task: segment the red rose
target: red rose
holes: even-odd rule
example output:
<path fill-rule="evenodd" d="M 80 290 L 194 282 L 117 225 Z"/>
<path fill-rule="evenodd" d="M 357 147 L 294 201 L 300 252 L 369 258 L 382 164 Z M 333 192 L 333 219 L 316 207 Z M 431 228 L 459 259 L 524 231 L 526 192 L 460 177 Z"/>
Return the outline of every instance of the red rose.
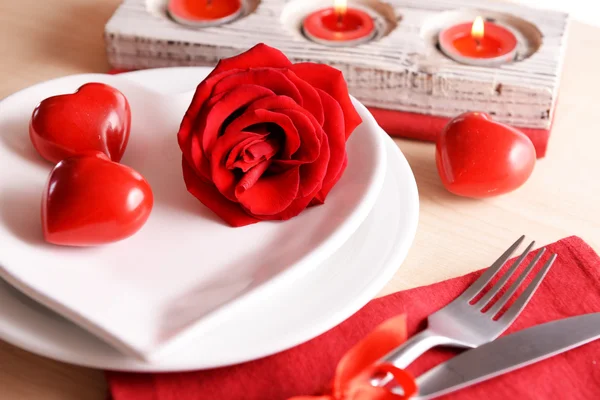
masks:
<path fill-rule="evenodd" d="M 323 204 L 327 195 L 340 178 L 347 164 L 345 142 L 361 121 L 349 97 L 347 87 L 341 72 L 329 66 L 311 63 L 292 64 L 282 52 L 260 43 L 248 51 L 235 57 L 221 60 L 213 71 L 198 87 L 178 133 L 178 141 L 183 154 L 183 173 L 188 191 L 232 226 L 243 226 L 263 220 L 285 220 L 296 216 L 310 204 Z"/>

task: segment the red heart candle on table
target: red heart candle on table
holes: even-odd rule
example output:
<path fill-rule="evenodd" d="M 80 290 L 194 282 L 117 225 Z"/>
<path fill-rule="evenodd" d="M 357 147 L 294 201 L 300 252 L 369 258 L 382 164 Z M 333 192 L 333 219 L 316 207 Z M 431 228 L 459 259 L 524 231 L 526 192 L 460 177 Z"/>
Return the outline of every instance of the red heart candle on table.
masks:
<path fill-rule="evenodd" d="M 467 112 L 451 120 L 438 136 L 436 144 L 436 165 L 443 184 L 449 192 L 462 196 L 476 198 L 485 198 L 511 192 L 525 183 L 533 171 L 536 160 L 535 149 L 531 141 L 526 135 L 514 128 L 492 120 L 490 115 L 477 112 Z"/>
<path fill-rule="evenodd" d="M 318 10 L 308 15 L 303 22 L 303 31 L 308 38 L 315 42 L 331 46 L 350 46 L 365 43 L 372 39 L 376 32 L 374 23 L 372 17 L 366 12 L 356 8 L 347 8 L 347 0 L 334 0 L 334 7 Z"/>
<path fill-rule="evenodd" d="M 241 15 L 242 11 L 242 5 L 240 0 L 170 0 L 168 4 L 168 11 L 170 16 L 177 22 L 181 24 L 193 27 L 205 27 L 221 25 L 233 21 Z"/>
<path fill-rule="evenodd" d="M 439 35 L 439 44 L 442 51 L 449 57 L 458 62 L 466 64 L 481 66 L 495 66 L 510 62 L 514 60 L 516 54 L 517 40 L 514 34 L 508 29 L 500 25 L 490 22 L 484 22 L 483 18 L 478 16 L 472 24 L 468 23 L 464 23 L 452 26 L 441 31 Z"/>

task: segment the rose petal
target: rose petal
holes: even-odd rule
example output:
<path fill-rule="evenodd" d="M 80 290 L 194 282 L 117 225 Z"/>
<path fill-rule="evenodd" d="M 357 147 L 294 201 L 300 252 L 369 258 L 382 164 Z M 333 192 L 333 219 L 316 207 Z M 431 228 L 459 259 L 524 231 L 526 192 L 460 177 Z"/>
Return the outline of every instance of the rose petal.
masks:
<path fill-rule="evenodd" d="M 236 201 L 235 192 L 235 187 L 238 181 L 234 170 L 228 169 L 227 164 L 228 155 L 237 144 L 250 138 L 261 139 L 260 135 L 248 132 L 238 132 L 223 135 L 216 140 L 210 159 L 211 179 L 214 184 L 221 194 L 232 201 Z"/>
<path fill-rule="evenodd" d="M 270 160 L 279 150 L 280 146 L 275 140 L 267 139 L 266 141 L 264 137 L 259 140 L 255 140 L 247 144 L 243 147 L 236 160 L 230 165 L 232 166 L 227 165 L 228 169 L 238 168 L 245 172 L 264 161 Z M 234 149 L 228 158 L 228 163 L 231 155 L 236 149 Z"/>
<path fill-rule="evenodd" d="M 197 174 L 210 181 L 210 176 L 211 176 L 209 168 L 204 164 L 207 159 L 202 150 L 201 141 L 201 136 L 195 135 L 190 137 L 188 148 L 188 152 L 184 152 L 184 156 L 188 161 L 189 165 L 195 170 Z"/>
<path fill-rule="evenodd" d="M 313 116 L 304 110 L 279 109 L 278 112 L 286 115 L 291 119 L 299 134 L 300 138 L 300 146 L 297 151 L 292 154 L 293 159 L 307 163 L 314 162 L 319 155 L 320 144 L 321 144 L 322 129 Z"/>
<path fill-rule="evenodd" d="M 313 192 L 306 196 L 297 198 L 290 204 L 290 206 L 280 213 L 274 215 L 268 216 L 258 216 L 256 217 L 262 220 L 287 220 L 292 218 L 298 215 L 303 211 L 310 205 L 311 205 L 320 189 L 318 185 Z"/>
<path fill-rule="evenodd" d="M 251 110 L 252 104 L 243 114 L 230 123 L 226 129 L 225 133 L 232 133 L 246 130 L 253 125 L 271 123 L 275 124 L 281 128 L 284 135 L 284 143 L 280 143 L 283 147 L 282 156 L 288 158 L 297 151 L 301 144 L 300 135 L 292 119 L 288 116 L 283 114 L 262 109 L 256 110 Z M 278 96 L 269 96 L 272 97 L 280 97 Z"/>
<path fill-rule="evenodd" d="M 210 158 L 211 149 L 220 133 L 225 122 L 238 110 L 246 107 L 253 102 L 264 97 L 272 96 L 273 92 L 266 88 L 252 85 L 242 85 L 237 88 L 232 90 L 222 97 L 221 100 L 208 109 L 204 114 L 199 117 L 202 121 L 198 129 L 202 136 L 202 149 Z"/>
<path fill-rule="evenodd" d="M 323 181 L 326 175 L 328 168 L 328 164 L 330 161 L 330 148 L 327 137 L 324 133 L 321 142 L 320 154 L 314 162 L 305 164 L 300 166 L 300 184 L 298 197 L 302 197 L 307 196 L 318 188 L 322 187 Z"/>
<path fill-rule="evenodd" d="M 233 165 L 239 157 L 242 152 L 243 152 L 245 147 L 251 143 L 257 141 L 262 140 L 262 138 L 258 138 L 254 136 L 251 136 L 239 142 L 232 148 L 227 157 L 225 164 L 228 169 L 234 169 Z"/>
<path fill-rule="evenodd" d="M 229 153 L 225 162 L 226 168 L 231 170 L 237 167 L 236 164 L 241 156 L 244 152 L 247 147 L 248 146 L 254 143 L 259 142 L 264 140 L 264 138 L 259 138 L 252 136 L 241 141 L 233 147 Z M 246 172 L 246 170 L 243 171 Z"/>
<path fill-rule="evenodd" d="M 329 144 L 330 156 L 327 172 L 323 180 L 323 186 L 319 196 L 323 201 L 329 192 L 341 177 L 340 173 L 346 157 L 346 140 L 345 136 L 342 110 L 338 103 L 328 94 L 322 90 L 318 90 L 325 111 L 328 117 L 323 125 L 323 129 L 327 136 Z"/>
<path fill-rule="evenodd" d="M 243 195 L 244 192 L 253 187 L 256 183 L 262 176 L 265 171 L 270 167 L 271 161 L 266 160 L 261 162 L 251 169 L 242 177 L 236 186 L 235 191 L 236 199 Z"/>
<path fill-rule="evenodd" d="M 248 106 L 247 110 L 250 111 L 261 109 L 270 110 L 291 109 L 295 110 L 306 111 L 297 101 L 290 97 L 285 95 L 277 95 L 273 96 L 269 96 L 268 98 L 264 98 L 258 99 Z"/>
<path fill-rule="evenodd" d="M 314 197 L 314 195 L 317 191 L 316 190 L 313 194 L 302 198 L 295 199 L 290 205 L 290 206 L 280 213 L 272 215 L 256 216 L 258 218 L 262 220 L 281 221 L 290 219 L 298 215 L 303 211 L 310 205 L 311 201 Z"/>
<path fill-rule="evenodd" d="M 221 80 L 229 75 L 237 73 L 238 71 L 233 70 L 231 71 L 226 71 L 222 73 L 213 75 L 204 79 L 197 87 L 190 105 L 187 110 L 180 127 L 180 135 L 184 137 L 179 139 L 185 140 L 186 136 L 191 129 L 194 122 L 205 103 L 211 96 L 214 86 Z"/>
<path fill-rule="evenodd" d="M 290 68 L 296 75 L 310 84 L 314 87 L 324 91 L 333 97 L 340 105 L 344 114 L 345 134 L 347 139 L 354 130 L 362 121 L 361 117 L 355 109 L 349 96 L 346 82 L 341 71 L 323 64 L 309 63 L 299 63 L 291 66 Z"/>
<path fill-rule="evenodd" d="M 237 72 L 235 71 L 228 71 L 221 74 L 215 74 L 211 79 L 207 78 L 199 84 L 194 95 L 191 103 L 182 120 L 178 133 L 178 143 L 184 155 L 192 168 L 199 172 L 198 166 L 203 162 L 201 160 L 204 155 L 202 149 L 196 147 L 201 143 L 197 141 L 192 143 L 193 133 L 198 132 L 194 129 L 194 125 L 197 125 L 197 121 L 200 111 L 210 97 L 214 86 L 224 77 Z"/>
<path fill-rule="evenodd" d="M 244 208 L 248 212 L 256 216 L 277 214 L 288 208 L 297 195 L 300 181 L 300 174 L 298 168 L 293 168 L 281 174 L 266 176 L 263 175 L 253 186 L 245 190 L 238 198 L 239 202 Z"/>
<path fill-rule="evenodd" d="M 209 154 L 205 154 L 202 145 L 202 132 L 198 129 L 199 124 L 203 130 L 203 118 L 205 118 L 206 110 L 202 109 L 200 118 L 197 118 L 194 126 L 191 131 L 194 135 L 190 137 L 189 144 L 190 142 L 189 153 L 191 157 L 187 159 L 191 167 L 193 167 L 197 174 L 210 181 L 211 174 L 209 164 Z M 205 102 L 206 108 L 212 103 L 220 100 L 226 93 L 222 94 L 211 98 Z"/>
<path fill-rule="evenodd" d="M 183 177 L 188 191 L 207 207 L 213 211 L 218 216 L 231 226 L 238 227 L 249 225 L 260 221 L 261 220 L 247 214 L 239 204 L 230 201 L 221 195 L 213 184 L 205 182 L 197 176 L 192 168 L 188 164 L 185 158 L 182 158 Z"/>
<path fill-rule="evenodd" d="M 322 106 L 320 97 L 316 89 L 308 83 L 300 78 L 293 72 L 289 70 L 285 70 L 286 75 L 296 86 L 301 94 L 302 100 L 301 105 L 313 115 L 320 125 L 323 125 L 325 118 L 325 114 Z"/>
<path fill-rule="evenodd" d="M 311 163 L 305 163 L 295 160 L 275 160 L 274 163 L 277 166 L 284 166 L 279 172 L 281 173 L 299 165 L 300 169 L 300 183 L 297 197 L 304 197 L 315 191 L 315 195 L 321 187 L 323 180 L 326 175 L 330 158 L 330 152 L 327 137 L 324 133 L 320 150 L 317 160 Z M 238 195 L 237 188 L 236 186 L 236 195 Z"/>
<path fill-rule="evenodd" d="M 301 93 L 297 86 L 288 77 L 284 72 L 276 69 L 250 69 L 250 70 L 232 74 L 218 82 L 214 87 L 213 94 L 217 94 L 230 91 L 242 85 L 250 85 L 268 89 L 279 95 L 291 97 L 297 104 L 303 100 Z"/>
<path fill-rule="evenodd" d="M 266 123 L 262 124 L 257 124 L 248 126 L 245 130 L 249 132 L 251 132 L 259 134 L 266 136 L 272 133 L 268 128 L 269 127 L 269 123 Z"/>
<path fill-rule="evenodd" d="M 245 52 L 233 57 L 221 59 L 209 76 L 215 75 L 227 70 L 238 69 L 243 69 L 267 67 L 268 68 L 285 68 L 292 65 L 289 59 L 280 51 L 262 43 L 260 43 Z"/>
<path fill-rule="evenodd" d="M 257 100 L 250 105 L 247 109 L 248 113 L 256 110 L 258 116 L 260 111 L 269 110 L 288 117 L 296 128 L 300 138 L 300 145 L 297 150 L 290 153 L 284 152 L 281 158 L 286 159 L 292 156 L 293 159 L 305 162 L 311 162 L 315 161 L 319 154 L 321 126 L 313 115 L 290 98 L 285 96 L 269 96 Z"/>
<path fill-rule="evenodd" d="M 337 176 L 331 181 L 327 187 L 324 184 L 320 192 L 316 195 L 314 201 L 313 199 L 313 204 L 324 204 L 326 197 L 335 184 L 337 183 L 342 176 L 347 166 L 348 162 L 347 156 L 345 155 L 341 168 Z"/>
<path fill-rule="evenodd" d="M 255 160 L 260 158 L 269 159 L 275 154 L 276 154 L 279 148 L 278 143 L 275 142 L 275 140 L 267 139 L 268 140 L 253 143 L 248 145 L 244 150 L 242 157 L 245 162 L 251 162 Z"/>
<path fill-rule="evenodd" d="M 223 93 L 215 96 L 204 103 L 205 106 L 199 112 L 193 125 L 189 131 L 184 133 L 181 128 L 178 137 L 180 141 L 180 146 L 190 166 L 200 175 L 209 178 L 211 174 L 209 166 L 210 148 L 218 135 L 222 124 L 226 121 L 232 113 L 254 100 L 273 93 L 265 88 L 254 87 L 250 88 L 246 87 L 240 87 L 235 90 L 228 93 Z"/>

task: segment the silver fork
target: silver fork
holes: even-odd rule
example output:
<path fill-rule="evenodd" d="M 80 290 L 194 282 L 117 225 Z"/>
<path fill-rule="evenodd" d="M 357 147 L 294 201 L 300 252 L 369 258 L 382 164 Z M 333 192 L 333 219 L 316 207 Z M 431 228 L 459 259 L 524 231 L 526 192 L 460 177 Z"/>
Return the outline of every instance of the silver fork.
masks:
<path fill-rule="evenodd" d="M 391 363 L 400 368 L 404 368 L 426 351 L 436 346 L 442 345 L 465 348 L 474 348 L 497 338 L 510 326 L 527 304 L 544 278 L 557 256 L 553 254 L 525 290 L 498 320 L 492 319 L 503 307 L 517 290 L 545 252 L 545 247 L 540 250 L 518 278 L 498 300 L 486 312 L 482 311 L 507 282 L 514 273 L 533 247 L 535 242 L 531 243 L 508 270 L 490 289 L 485 295 L 474 304 L 469 304 L 480 293 L 499 271 L 523 241 L 526 236 L 522 236 L 499 257 L 478 279 L 450 304 L 428 317 L 428 327 L 408 340 L 401 346 L 390 352 L 379 361 L 383 363 Z M 372 383 L 379 386 L 384 386 L 392 380 L 389 375 L 384 378 L 374 379 Z"/>

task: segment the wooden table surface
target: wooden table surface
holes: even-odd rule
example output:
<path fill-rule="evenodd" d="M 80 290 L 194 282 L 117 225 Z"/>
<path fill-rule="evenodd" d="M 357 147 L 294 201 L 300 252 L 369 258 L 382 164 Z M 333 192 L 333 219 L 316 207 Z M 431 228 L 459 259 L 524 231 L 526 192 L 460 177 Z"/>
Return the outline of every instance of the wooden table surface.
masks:
<path fill-rule="evenodd" d="M 396 141 L 406 156 L 415 174 L 420 193 L 421 211 L 418 232 L 413 246 L 405 262 L 381 295 L 454 277 L 486 266 L 520 235 L 525 234 L 543 245 L 570 235 L 578 235 L 600 251 L 600 136 L 598 127 L 600 83 L 600 28 L 573 22 L 570 27 L 568 48 L 559 100 L 547 157 L 539 161 L 532 176 L 524 187 L 508 195 L 483 201 L 460 198 L 449 194 L 441 185 L 434 163 L 434 145 L 402 140 Z M 118 5 L 119 0 L 0 0 L 0 99 L 32 84 L 68 74 L 108 71 L 103 41 L 103 26 Z M 106 385 L 101 371 L 71 366 L 34 355 L 0 341 L 0 399 L 91 400 L 105 400 Z"/>

